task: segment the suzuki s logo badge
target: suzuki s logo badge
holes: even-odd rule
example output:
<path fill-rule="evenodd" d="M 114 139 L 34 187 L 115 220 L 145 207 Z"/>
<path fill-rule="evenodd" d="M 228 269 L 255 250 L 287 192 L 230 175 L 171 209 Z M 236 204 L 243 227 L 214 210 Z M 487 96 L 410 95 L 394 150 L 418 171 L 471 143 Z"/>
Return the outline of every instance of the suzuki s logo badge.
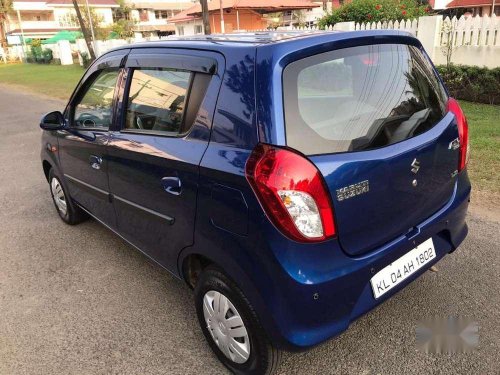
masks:
<path fill-rule="evenodd" d="M 414 174 L 418 173 L 418 172 L 420 168 L 420 162 L 415 158 L 411 164 L 411 172 L 415 173 Z"/>
<path fill-rule="evenodd" d="M 457 138 L 455 139 L 449 143 L 449 145 L 448 149 L 451 150 L 455 150 L 459 148 L 460 146 L 460 140 L 461 139 Z"/>

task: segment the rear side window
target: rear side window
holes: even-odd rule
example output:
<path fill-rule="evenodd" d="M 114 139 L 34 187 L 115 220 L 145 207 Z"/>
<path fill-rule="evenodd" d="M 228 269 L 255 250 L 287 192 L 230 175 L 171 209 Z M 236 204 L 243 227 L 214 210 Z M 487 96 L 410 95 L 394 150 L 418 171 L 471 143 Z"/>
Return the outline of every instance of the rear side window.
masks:
<path fill-rule="evenodd" d="M 137 69 L 133 70 L 127 105 L 125 125 L 125 129 L 143 132 L 163 132 L 173 134 L 177 134 L 181 133 L 188 93 L 191 82 L 192 73 L 184 71 L 169 70 L 160 68 L 148 68 L 146 69 Z"/>
<path fill-rule="evenodd" d="M 431 128 L 444 117 L 446 102 L 446 93 L 427 59 L 417 47 L 399 44 L 384 44 L 353 47 L 320 54 L 293 62 L 286 67 L 283 74 L 284 101 L 287 145 L 308 155 L 354 151 L 369 150 L 396 143 L 420 134 Z"/>

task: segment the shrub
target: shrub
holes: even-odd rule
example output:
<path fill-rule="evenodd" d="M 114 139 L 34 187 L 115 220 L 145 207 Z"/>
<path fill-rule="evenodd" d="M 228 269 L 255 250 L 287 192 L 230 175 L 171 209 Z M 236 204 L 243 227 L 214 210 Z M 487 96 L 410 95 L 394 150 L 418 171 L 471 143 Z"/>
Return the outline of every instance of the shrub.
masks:
<path fill-rule="evenodd" d="M 26 54 L 26 62 L 29 63 L 34 63 L 35 61 L 35 59 L 33 53 L 31 51 L 27 51 Z"/>
<path fill-rule="evenodd" d="M 401 20 L 412 19 L 429 14 L 430 8 L 428 5 L 423 5 L 417 0 L 353 0 L 350 2 L 344 3 L 341 7 L 334 10 L 318 21 L 320 28 L 332 25 L 339 22 L 344 22 L 353 21 L 358 23 Z"/>
<path fill-rule="evenodd" d="M 120 19 L 113 24 L 111 28 L 111 32 L 108 38 L 111 39 L 118 39 L 118 38 L 122 39 L 131 38 L 135 35 L 133 29 L 135 24 L 134 21 L 130 21 L 125 19 Z"/>
<path fill-rule="evenodd" d="M 83 66 L 85 69 L 89 67 L 91 62 L 89 55 L 87 52 L 81 52 L 81 56 L 83 64 Z"/>
<path fill-rule="evenodd" d="M 445 83 L 451 96 L 460 99 L 476 102 L 491 104 L 500 104 L 500 68 L 489 69 L 485 67 L 468 66 L 452 64 L 448 66 L 436 66 Z"/>
<path fill-rule="evenodd" d="M 31 51 L 34 61 L 35 62 L 39 63 L 43 62 L 42 53 L 42 48 L 39 46 L 33 46 L 31 47 Z"/>
<path fill-rule="evenodd" d="M 53 53 L 51 49 L 44 49 L 42 52 L 42 58 L 44 63 L 46 64 L 50 63 L 53 59 Z"/>

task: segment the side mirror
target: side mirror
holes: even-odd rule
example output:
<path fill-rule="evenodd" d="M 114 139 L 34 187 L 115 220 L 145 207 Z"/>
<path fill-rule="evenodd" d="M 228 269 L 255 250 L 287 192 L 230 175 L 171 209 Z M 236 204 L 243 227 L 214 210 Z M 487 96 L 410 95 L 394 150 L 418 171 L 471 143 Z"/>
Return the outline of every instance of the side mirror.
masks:
<path fill-rule="evenodd" d="M 66 121 L 62 113 L 58 111 L 54 111 L 49 113 L 42 117 L 40 124 L 40 127 L 45 130 L 61 130 L 65 128 L 66 126 Z"/>

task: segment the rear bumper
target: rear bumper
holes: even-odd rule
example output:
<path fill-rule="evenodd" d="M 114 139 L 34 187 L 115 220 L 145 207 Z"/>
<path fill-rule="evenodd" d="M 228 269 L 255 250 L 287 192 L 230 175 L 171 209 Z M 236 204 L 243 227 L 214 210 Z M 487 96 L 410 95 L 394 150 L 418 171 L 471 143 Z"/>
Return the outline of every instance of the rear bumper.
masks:
<path fill-rule="evenodd" d="M 289 350 L 301 350 L 320 343 L 345 331 L 351 322 L 388 299 L 414 280 L 447 254 L 453 252 L 466 237 L 468 229 L 465 221 L 471 188 L 466 171 L 459 174 L 452 198 L 441 210 L 417 226 L 411 237 L 404 235 L 365 256 L 349 257 L 339 249 L 329 259 L 324 259 L 324 255 L 332 253 L 331 245 L 327 253 L 320 249 L 311 251 L 307 256 L 307 260 L 296 258 L 302 255 L 290 255 L 291 250 L 276 252 L 278 260 L 287 273 L 279 282 L 286 285 L 279 290 L 281 295 L 265 302 L 273 317 L 277 328 L 272 335 L 279 347 Z M 437 257 L 431 262 L 397 286 L 376 300 L 371 289 L 370 280 L 373 275 L 421 243 L 432 237 Z"/>

